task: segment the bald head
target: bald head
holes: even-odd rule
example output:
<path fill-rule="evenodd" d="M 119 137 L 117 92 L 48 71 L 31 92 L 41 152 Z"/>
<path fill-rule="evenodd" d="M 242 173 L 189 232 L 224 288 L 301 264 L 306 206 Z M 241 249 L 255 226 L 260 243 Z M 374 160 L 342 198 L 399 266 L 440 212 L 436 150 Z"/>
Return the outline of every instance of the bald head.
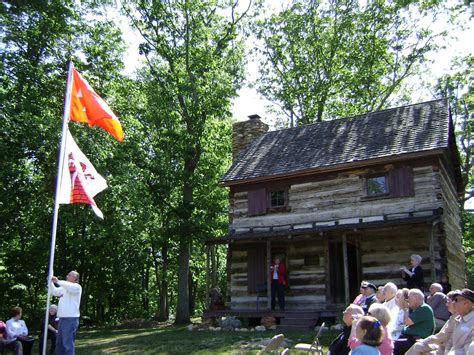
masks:
<path fill-rule="evenodd" d="M 74 271 L 70 271 L 66 277 L 66 280 L 73 283 L 78 283 L 79 281 L 79 274 L 78 272 L 73 270 Z"/>
<path fill-rule="evenodd" d="M 437 292 L 442 292 L 443 290 L 443 288 L 441 284 L 437 283 L 432 283 L 429 289 L 431 295 L 433 295 Z"/>
<path fill-rule="evenodd" d="M 354 304 L 350 304 L 343 312 L 343 321 L 347 326 L 351 326 L 355 317 L 357 318 L 364 315 L 365 314 L 363 309 L 359 306 Z"/>
<path fill-rule="evenodd" d="M 422 291 L 418 289 L 411 289 L 408 293 L 408 299 L 409 307 L 413 310 L 417 308 L 423 304 L 424 302 L 424 295 Z"/>
<path fill-rule="evenodd" d="M 391 282 L 389 282 L 385 284 L 384 289 L 385 300 L 387 301 L 390 300 L 395 297 L 396 294 L 398 290 L 397 286 L 393 283 Z"/>

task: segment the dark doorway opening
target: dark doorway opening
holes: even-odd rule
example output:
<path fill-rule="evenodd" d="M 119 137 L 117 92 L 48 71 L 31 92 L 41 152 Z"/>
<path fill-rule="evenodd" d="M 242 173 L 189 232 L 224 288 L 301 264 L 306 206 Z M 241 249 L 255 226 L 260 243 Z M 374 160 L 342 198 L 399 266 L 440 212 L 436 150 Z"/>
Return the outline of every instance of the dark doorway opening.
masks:
<path fill-rule="evenodd" d="M 343 252 L 343 245 L 342 241 L 330 241 L 328 246 L 329 268 L 329 278 L 330 298 L 333 303 L 345 303 L 346 294 L 345 285 L 345 276 Z M 346 242 L 349 285 L 349 300 L 353 300 L 359 292 L 360 275 L 359 264 L 358 260 L 359 256 L 357 245 L 354 243 Z"/>

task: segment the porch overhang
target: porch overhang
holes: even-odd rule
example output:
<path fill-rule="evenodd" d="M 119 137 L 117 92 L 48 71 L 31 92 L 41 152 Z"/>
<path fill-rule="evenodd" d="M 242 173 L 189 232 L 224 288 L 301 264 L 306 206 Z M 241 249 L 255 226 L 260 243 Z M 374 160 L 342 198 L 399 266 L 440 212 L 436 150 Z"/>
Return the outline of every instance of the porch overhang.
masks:
<path fill-rule="evenodd" d="M 441 209 L 392 214 L 387 214 L 376 216 L 350 218 L 328 221 L 320 221 L 311 223 L 284 225 L 268 227 L 263 227 L 249 228 L 246 230 L 236 230 L 230 233 L 226 236 L 215 238 L 205 240 L 205 245 L 229 244 L 238 241 L 244 241 L 269 239 L 287 237 L 295 237 L 318 233 L 321 234 L 336 231 L 341 231 L 368 229 L 401 225 L 426 223 L 430 224 L 440 219 L 443 212 Z"/>

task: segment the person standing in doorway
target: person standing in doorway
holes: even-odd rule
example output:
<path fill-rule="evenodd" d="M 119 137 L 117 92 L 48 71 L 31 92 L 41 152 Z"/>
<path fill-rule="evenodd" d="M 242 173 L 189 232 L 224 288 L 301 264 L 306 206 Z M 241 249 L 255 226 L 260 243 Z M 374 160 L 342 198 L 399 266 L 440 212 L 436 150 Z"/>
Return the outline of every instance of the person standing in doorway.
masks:
<path fill-rule="evenodd" d="M 286 285 L 286 269 L 284 263 L 282 263 L 278 257 L 276 257 L 273 264 L 270 268 L 272 284 L 271 282 L 271 309 L 275 310 L 276 296 L 278 297 L 279 310 L 284 310 L 285 306 L 284 293 L 284 288 Z"/>
<path fill-rule="evenodd" d="M 74 354 L 74 342 L 79 323 L 80 310 L 79 312 L 82 289 L 78 282 L 79 282 L 79 273 L 75 271 L 70 271 L 66 277 L 66 281 L 60 280 L 54 276 L 52 278 L 52 294 L 59 298 L 57 315 L 59 319 L 58 333 L 56 340 L 56 355 L 70 355 Z M 56 283 L 60 287 L 55 287 Z"/>

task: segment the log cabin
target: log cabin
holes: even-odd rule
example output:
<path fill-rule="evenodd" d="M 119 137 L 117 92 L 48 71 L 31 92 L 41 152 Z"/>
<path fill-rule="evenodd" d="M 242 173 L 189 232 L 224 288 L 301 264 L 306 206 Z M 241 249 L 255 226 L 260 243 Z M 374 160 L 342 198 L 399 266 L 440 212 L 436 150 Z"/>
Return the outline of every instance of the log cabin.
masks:
<path fill-rule="evenodd" d="M 335 315 L 358 294 L 360 282 L 365 279 L 379 286 L 391 281 L 403 287 L 400 271 L 400 265 L 408 265 L 411 253 L 421 255 L 426 285 L 439 280 L 442 274 L 447 274 L 454 289 L 463 287 L 466 281 L 460 220 L 459 197 L 464 194 L 453 125 L 447 101 L 437 100 L 269 132 L 268 127 L 256 114 L 246 121 L 235 123 L 233 127 L 233 164 L 221 179 L 221 184 L 229 189 L 229 224 L 228 235 L 206 241 L 210 247 L 220 244 L 227 245 L 229 315 L 256 314 L 270 309 L 270 268 L 271 261 L 277 255 L 287 267 L 286 312 L 303 312 L 314 316 Z M 285 317 L 278 309 L 273 314 L 278 317 Z"/>

